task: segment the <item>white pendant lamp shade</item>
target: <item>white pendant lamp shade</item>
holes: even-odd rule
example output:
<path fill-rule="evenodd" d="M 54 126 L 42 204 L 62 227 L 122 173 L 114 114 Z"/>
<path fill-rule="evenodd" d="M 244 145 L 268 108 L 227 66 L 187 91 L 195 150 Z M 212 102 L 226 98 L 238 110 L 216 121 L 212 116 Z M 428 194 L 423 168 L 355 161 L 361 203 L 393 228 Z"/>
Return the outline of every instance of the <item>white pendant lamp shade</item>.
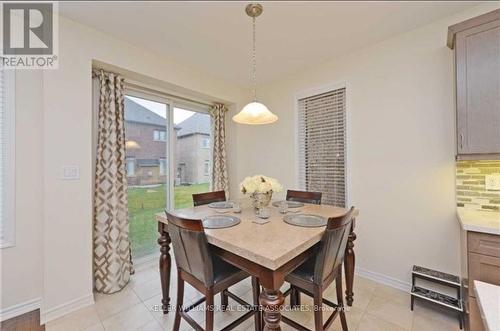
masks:
<path fill-rule="evenodd" d="M 255 101 L 246 105 L 237 115 L 233 116 L 233 121 L 242 124 L 256 125 L 265 124 L 269 124 L 274 122 L 278 120 L 278 117 L 270 111 L 264 104 Z"/>
<path fill-rule="evenodd" d="M 274 114 L 263 104 L 257 101 L 257 82 L 256 75 L 257 71 L 256 60 L 256 27 L 255 20 L 263 11 L 262 5 L 258 4 L 250 4 L 246 6 L 246 14 L 252 18 L 253 28 L 253 44 L 252 55 L 253 77 L 253 87 L 254 101 L 246 105 L 237 115 L 233 116 L 233 121 L 242 124 L 256 125 L 269 124 L 277 121 L 278 117 Z"/>

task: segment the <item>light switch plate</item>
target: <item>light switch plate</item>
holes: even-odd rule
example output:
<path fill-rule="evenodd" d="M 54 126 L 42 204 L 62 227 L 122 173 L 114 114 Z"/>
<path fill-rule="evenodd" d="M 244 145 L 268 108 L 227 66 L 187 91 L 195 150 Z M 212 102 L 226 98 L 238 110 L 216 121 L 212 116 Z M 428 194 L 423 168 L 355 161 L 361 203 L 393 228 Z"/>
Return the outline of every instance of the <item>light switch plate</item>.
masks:
<path fill-rule="evenodd" d="M 65 180 L 78 180 L 79 178 L 79 167 L 74 165 L 64 165 L 66 166 L 62 166 L 61 170 L 60 179 Z"/>
<path fill-rule="evenodd" d="M 485 176 L 485 186 L 486 190 L 500 190 L 500 174 L 491 174 Z"/>

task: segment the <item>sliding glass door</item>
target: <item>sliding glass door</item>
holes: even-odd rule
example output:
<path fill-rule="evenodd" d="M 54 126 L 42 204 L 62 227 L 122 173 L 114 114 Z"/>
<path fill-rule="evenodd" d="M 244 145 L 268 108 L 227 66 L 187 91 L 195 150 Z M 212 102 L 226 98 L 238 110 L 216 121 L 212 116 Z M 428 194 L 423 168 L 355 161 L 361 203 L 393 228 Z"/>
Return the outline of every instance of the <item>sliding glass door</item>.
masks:
<path fill-rule="evenodd" d="M 126 164 L 128 191 L 129 230 L 132 246 L 132 257 L 136 259 L 157 253 L 157 225 L 154 219 L 156 214 L 168 209 L 177 209 L 192 206 L 192 194 L 210 191 L 211 167 L 212 162 L 211 151 L 211 136 L 210 118 L 207 113 L 169 99 L 129 90 L 125 98 L 125 118 Z"/>
<path fill-rule="evenodd" d="M 166 101 L 159 102 L 144 98 L 127 95 L 124 102 L 125 114 L 126 164 L 128 191 L 129 234 L 131 239 L 132 254 L 135 259 L 154 253 L 157 249 L 157 226 L 154 221 L 155 214 L 161 212 L 167 207 L 169 187 L 168 159 L 171 159 L 169 132 L 169 117 L 171 104 Z"/>

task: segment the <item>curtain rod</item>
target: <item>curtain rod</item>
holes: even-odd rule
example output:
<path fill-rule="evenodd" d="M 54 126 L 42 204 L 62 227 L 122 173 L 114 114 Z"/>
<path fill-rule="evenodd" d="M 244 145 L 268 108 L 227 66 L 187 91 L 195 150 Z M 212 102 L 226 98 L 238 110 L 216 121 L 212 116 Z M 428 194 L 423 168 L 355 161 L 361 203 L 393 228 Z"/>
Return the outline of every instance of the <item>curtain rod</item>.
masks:
<path fill-rule="evenodd" d="M 124 82 L 126 87 L 140 92 L 145 92 L 158 95 L 169 98 L 174 99 L 209 107 L 214 105 L 211 103 L 200 101 L 174 94 L 168 93 L 168 92 L 145 86 L 139 83 L 134 82 L 129 80 L 126 77 Z"/>

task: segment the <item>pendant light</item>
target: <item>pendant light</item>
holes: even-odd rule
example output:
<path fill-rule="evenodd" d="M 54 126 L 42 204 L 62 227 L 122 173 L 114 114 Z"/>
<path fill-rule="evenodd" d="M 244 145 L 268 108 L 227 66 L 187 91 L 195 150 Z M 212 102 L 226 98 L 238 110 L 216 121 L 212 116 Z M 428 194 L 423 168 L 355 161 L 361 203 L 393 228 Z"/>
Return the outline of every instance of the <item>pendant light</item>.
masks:
<path fill-rule="evenodd" d="M 279 118 L 274 114 L 263 104 L 257 101 L 256 86 L 257 88 L 256 72 L 256 19 L 263 11 L 262 5 L 258 4 L 249 4 L 246 8 L 246 14 L 252 18 L 253 26 L 253 51 L 252 55 L 253 75 L 253 92 L 254 100 L 246 105 L 240 112 L 233 117 L 233 121 L 242 124 L 257 125 L 274 123 Z"/>

